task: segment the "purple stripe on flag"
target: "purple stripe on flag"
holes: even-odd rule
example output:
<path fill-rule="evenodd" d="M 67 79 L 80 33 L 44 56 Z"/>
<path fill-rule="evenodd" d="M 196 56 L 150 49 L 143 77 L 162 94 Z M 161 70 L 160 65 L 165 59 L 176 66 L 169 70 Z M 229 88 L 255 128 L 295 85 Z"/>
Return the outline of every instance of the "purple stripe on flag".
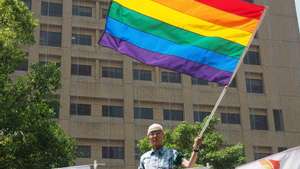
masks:
<path fill-rule="evenodd" d="M 117 38 L 113 36 L 106 32 L 105 32 L 99 42 L 99 44 L 113 49 L 118 51 L 123 54 L 127 55 L 143 63 L 153 66 L 157 66 L 172 70 L 178 72 L 184 73 L 192 76 L 198 78 L 210 81 L 219 83 L 227 86 L 232 75 L 232 73 L 216 69 L 207 65 L 201 64 L 187 60 L 174 56 L 164 55 L 140 48 L 126 41 Z"/>

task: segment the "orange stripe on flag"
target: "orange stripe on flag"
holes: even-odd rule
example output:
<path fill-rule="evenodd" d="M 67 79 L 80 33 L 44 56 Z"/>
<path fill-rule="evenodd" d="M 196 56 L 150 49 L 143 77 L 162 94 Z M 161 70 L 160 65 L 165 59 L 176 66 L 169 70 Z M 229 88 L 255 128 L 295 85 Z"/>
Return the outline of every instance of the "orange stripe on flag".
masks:
<path fill-rule="evenodd" d="M 259 161 L 263 168 L 266 169 L 280 169 L 280 161 L 274 160 L 269 160 L 263 159 L 265 160 L 261 160 Z"/>
<path fill-rule="evenodd" d="M 223 26 L 237 29 L 249 32 L 254 32 L 259 21 L 257 19 L 236 15 L 236 14 L 221 10 L 202 3 L 197 2 L 193 0 L 152 0 L 154 1 L 168 7 L 191 16 L 199 18 L 215 24 Z"/>

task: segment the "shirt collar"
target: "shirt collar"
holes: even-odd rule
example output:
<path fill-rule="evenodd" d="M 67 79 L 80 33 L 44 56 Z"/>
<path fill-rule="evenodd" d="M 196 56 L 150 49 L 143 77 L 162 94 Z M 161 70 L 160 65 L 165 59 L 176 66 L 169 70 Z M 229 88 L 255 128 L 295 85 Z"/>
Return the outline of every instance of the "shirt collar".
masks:
<path fill-rule="evenodd" d="M 159 153 L 157 154 L 162 155 L 164 153 L 165 149 L 164 147 L 159 148 L 161 149 L 156 150 L 155 151 L 152 147 L 150 155 L 151 154 L 152 155 L 156 153 Z"/>

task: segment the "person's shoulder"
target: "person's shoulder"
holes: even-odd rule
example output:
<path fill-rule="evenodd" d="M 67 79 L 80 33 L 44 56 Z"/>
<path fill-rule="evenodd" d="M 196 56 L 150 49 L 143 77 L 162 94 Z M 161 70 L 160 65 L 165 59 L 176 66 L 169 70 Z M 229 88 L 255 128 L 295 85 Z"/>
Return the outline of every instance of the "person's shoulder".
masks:
<path fill-rule="evenodd" d="M 172 148 L 164 148 L 164 151 L 168 152 L 177 153 L 177 150 Z"/>
<path fill-rule="evenodd" d="M 140 159 L 141 159 L 141 160 L 151 156 L 152 150 L 150 150 L 148 151 L 143 154 L 142 155 Z"/>

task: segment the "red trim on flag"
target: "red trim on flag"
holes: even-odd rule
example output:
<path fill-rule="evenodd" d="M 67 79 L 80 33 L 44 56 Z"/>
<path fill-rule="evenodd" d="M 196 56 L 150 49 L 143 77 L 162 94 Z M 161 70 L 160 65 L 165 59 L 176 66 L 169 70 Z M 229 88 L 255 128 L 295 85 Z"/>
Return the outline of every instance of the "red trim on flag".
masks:
<path fill-rule="evenodd" d="M 247 2 L 239 0 L 195 0 L 197 1 L 221 10 L 236 14 L 237 15 L 243 16 L 245 17 L 257 19 L 259 20 L 262 15 L 264 11 L 265 7 L 260 5 L 254 4 Z"/>

